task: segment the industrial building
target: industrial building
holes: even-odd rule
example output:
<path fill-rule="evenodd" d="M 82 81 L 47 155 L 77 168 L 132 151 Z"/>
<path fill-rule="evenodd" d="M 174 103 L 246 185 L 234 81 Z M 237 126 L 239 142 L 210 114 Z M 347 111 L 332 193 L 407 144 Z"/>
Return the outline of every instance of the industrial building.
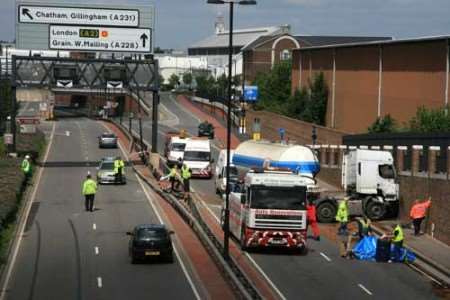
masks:
<path fill-rule="evenodd" d="M 415 114 L 418 107 L 439 108 L 448 105 L 449 95 L 449 44 L 450 36 L 441 36 L 399 40 L 370 42 L 302 48 L 293 50 L 292 92 L 307 85 L 308 81 L 318 72 L 323 72 L 329 89 L 326 126 L 350 133 L 363 133 L 379 117 L 389 114 L 401 125 L 411 119 Z"/>

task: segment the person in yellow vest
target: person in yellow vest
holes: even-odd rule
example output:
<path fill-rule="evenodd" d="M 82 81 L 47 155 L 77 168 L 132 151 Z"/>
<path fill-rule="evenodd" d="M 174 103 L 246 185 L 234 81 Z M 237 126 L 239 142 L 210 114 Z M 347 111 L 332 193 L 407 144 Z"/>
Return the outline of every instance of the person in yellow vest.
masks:
<path fill-rule="evenodd" d="M 30 156 L 28 155 L 27 154 L 21 164 L 21 169 L 25 176 L 25 181 L 28 182 L 29 178 L 30 178 L 32 173 L 31 172 L 31 167 Z"/>
<path fill-rule="evenodd" d="M 347 230 L 348 216 L 349 215 L 348 211 L 347 200 L 348 202 L 348 197 L 344 197 L 344 199 L 340 201 L 338 206 L 337 213 L 335 218 L 338 223 L 339 221 L 338 235 L 345 235 L 347 234 Z"/>
<path fill-rule="evenodd" d="M 117 157 L 114 162 L 114 166 L 115 182 L 117 184 L 122 183 L 123 181 L 122 177 L 123 173 L 124 164 L 123 160 L 119 157 Z"/>
<path fill-rule="evenodd" d="M 371 221 L 366 215 L 363 215 L 363 216 L 356 219 L 358 227 L 358 233 L 359 239 L 365 238 L 364 237 L 372 234 Z"/>
<path fill-rule="evenodd" d="M 177 181 L 178 171 L 178 165 L 176 164 L 174 164 L 171 168 L 169 172 L 170 173 L 165 176 L 163 176 L 158 180 L 161 182 L 165 180 L 169 179 L 170 185 L 170 191 L 175 191 L 174 190 L 176 181 Z M 164 190 L 168 192 L 169 192 L 169 190 L 165 189 Z"/>
<path fill-rule="evenodd" d="M 85 199 L 85 207 L 86 211 L 88 211 L 93 212 L 94 206 L 95 195 L 97 191 L 97 184 L 91 177 L 91 175 L 89 171 L 83 183 L 82 190 L 82 194 L 84 195 Z"/>
<path fill-rule="evenodd" d="M 191 171 L 186 164 L 183 164 L 182 168 L 181 169 L 181 176 L 183 180 L 184 194 L 183 198 L 185 201 L 189 198 L 190 186 Z"/>
<path fill-rule="evenodd" d="M 400 261 L 401 252 L 400 252 L 402 247 L 403 247 L 404 236 L 403 231 L 400 224 L 397 224 L 393 231 L 392 230 L 391 240 L 392 246 L 391 260 L 388 262 L 396 261 L 396 262 Z"/>

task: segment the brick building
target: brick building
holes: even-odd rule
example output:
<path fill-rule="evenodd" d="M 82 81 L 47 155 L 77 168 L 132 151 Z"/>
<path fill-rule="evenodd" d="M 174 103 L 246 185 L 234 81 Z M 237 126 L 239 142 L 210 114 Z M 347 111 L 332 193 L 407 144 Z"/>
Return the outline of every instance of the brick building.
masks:
<path fill-rule="evenodd" d="M 449 96 L 449 46 L 450 36 L 360 43 L 302 48 L 293 50 L 292 91 L 305 86 L 310 78 L 317 72 L 323 72 L 329 88 L 329 93 L 326 122 L 326 126 L 347 132 L 354 133 L 365 132 L 370 125 L 379 117 L 389 114 L 400 124 L 407 122 L 414 116 L 418 107 L 438 108 L 448 104 Z"/>

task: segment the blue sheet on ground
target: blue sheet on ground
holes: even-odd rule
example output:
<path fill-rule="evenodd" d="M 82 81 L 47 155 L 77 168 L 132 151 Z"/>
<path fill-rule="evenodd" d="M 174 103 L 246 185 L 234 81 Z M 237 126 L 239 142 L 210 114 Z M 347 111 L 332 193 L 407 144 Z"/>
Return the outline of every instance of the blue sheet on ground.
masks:
<path fill-rule="evenodd" d="M 377 238 L 373 236 L 366 236 L 357 243 L 353 248 L 353 252 L 358 259 L 362 260 L 371 261 L 375 261 L 375 257 L 377 244 Z M 415 254 L 411 251 L 405 248 L 401 248 L 399 261 L 404 262 L 412 263 L 416 258 Z"/>

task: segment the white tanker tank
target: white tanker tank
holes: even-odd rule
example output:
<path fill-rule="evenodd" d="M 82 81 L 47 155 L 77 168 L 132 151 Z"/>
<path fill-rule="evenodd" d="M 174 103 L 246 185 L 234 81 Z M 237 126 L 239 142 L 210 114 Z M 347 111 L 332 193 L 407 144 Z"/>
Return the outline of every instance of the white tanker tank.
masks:
<path fill-rule="evenodd" d="M 275 168 L 279 168 L 288 169 L 293 172 L 297 173 L 301 176 L 310 177 L 312 182 L 307 186 L 311 197 L 313 193 L 315 197 L 319 197 L 319 190 L 314 179 L 316 175 L 320 170 L 320 164 L 313 150 L 308 147 L 297 145 L 289 145 L 278 143 L 274 143 L 266 141 L 254 141 L 251 140 L 240 143 L 235 150 L 231 160 L 233 164 L 240 167 L 253 168 L 261 168 L 269 166 Z"/>

